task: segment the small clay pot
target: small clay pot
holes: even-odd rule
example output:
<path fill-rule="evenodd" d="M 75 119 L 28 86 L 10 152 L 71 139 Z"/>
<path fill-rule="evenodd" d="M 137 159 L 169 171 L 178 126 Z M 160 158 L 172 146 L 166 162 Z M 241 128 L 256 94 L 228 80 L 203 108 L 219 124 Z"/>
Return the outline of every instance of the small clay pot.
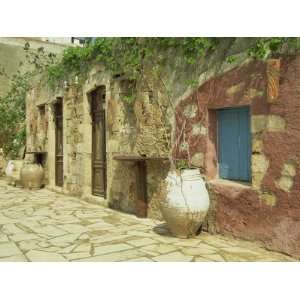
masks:
<path fill-rule="evenodd" d="M 21 170 L 20 177 L 22 186 L 25 188 L 30 189 L 39 189 L 42 187 L 43 183 L 44 175 L 44 171 L 41 165 L 39 164 L 25 164 Z"/>

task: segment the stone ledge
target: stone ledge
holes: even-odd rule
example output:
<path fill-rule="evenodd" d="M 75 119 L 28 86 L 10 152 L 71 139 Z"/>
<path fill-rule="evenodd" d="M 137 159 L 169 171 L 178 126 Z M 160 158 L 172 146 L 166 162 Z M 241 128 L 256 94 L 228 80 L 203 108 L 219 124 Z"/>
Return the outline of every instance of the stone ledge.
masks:
<path fill-rule="evenodd" d="M 224 179 L 221 179 L 217 178 L 219 179 L 215 179 L 208 181 L 209 186 L 210 185 L 217 186 L 221 186 L 237 188 L 246 189 L 252 189 L 252 187 L 251 183 L 241 182 L 237 181 L 233 181 Z"/>

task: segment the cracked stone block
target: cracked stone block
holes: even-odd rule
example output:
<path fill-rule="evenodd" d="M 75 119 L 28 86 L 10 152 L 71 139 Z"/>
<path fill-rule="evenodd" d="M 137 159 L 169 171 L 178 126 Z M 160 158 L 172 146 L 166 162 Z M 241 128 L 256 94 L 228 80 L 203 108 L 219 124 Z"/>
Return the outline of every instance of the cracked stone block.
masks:
<path fill-rule="evenodd" d="M 229 96 L 233 96 L 235 94 L 240 92 L 244 89 L 245 85 L 245 83 L 243 82 L 240 83 L 232 86 L 226 90 L 226 94 Z"/>
<path fill-rule="evenodd" d="M 248 98 L 252 99 L 252 98 L 264 96 L 263 95 L 264 92 L 260 90 L 253 88 L 251 88 L 249 89 L 245 92 L 245 97 Z"/>
<path fill-rule="evenodd" d="M 267 121 L 267 116 L 265 115 L 252 115 L 251 118 L 251 133 L 258 133 L 262 132 L 266 129 Z"/>
<path fill-rule="evenodd" d="M 252 177 L 253 187 L 257 189 L 259 189 L 261 184 L 261 182 L 265 175 L 269 166 L 269 161 L 264 154 L 253 154 L 252 157 Z"/>
<path fill-rule="evenodd" d="M 254 138 L 252 141 L 252 152 L 254 152 L 261 153 L 263 149 L 263 142 L 262 140 L 258 138 Z"/>
<path fill-rule="evenodd" d="M 293 178 L 288 176 L 281 176 L 279 180 L 277 182 L 278 187 L 284 191 L 286 192 L 290 192 L 293 186 L 294 182 Z"/>
<path fill-rule="evenodd" d="M 269 115 L 267 121 L 267 130 L 273 132 L 281 132 L 285 131 L 286 127 L 286 121 L 282 117 L 275 115 Z"/>
<path fill-rule="evenodd" d="M 278 199 L 277 198 L 274 194 L 268 193 L 263 193 L 264 194 L 260 195 L 260 198 L 266 205 L 271 206 L 275 206 L 277 202 Z"/>
<path fill-rule="evenodd" d="M 290 162 L 284 164 L 283 169 L 281 173 L 282 175 L 287 176 L 294 177 L 296 174 L 296 167 L 294 163 Z"/>

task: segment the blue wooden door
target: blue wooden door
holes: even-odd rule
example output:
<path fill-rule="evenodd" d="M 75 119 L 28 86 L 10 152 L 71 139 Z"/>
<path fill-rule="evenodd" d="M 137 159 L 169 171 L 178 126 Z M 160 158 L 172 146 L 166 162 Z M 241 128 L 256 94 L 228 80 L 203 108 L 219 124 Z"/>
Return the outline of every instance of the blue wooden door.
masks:
<path fill-rule="evenodd" d="M 250 181 L 251 175 L 251 144 L 250 121 L 249 107 L 238 108 L 222 109 L 218 111 L 218 148 L 219 170 L 219 174 L 221 178 L 228 179 L 246 181 Z"/>

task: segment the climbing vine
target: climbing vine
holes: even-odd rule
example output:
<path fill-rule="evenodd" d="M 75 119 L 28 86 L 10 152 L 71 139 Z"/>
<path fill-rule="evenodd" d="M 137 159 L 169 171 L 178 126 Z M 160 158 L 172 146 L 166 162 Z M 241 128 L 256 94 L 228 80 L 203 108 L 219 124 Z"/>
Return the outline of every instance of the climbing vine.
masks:
<path fill-rule="evenodd" d="M 116 38 L 101 38 L 91 39 L 82 47 L 69 47 L 65 49 L 62 56 L 58 58 L 55 54 L 45 52 L 43 47 L 33 51 L 28 43 L 24 47 L 26 54 L 26 61 L 20 64 L 20 70 L 10 78 L 10 88 L 7 94 L 0 99 L 0 148 L 2 144 L 5 151 L 14 157 L 25 142 L 25 98 L 36 76 L 43 78 L 50 87 L 55 88 L 74 75 L 78 77 L 80 81 L 84 81 L 91 67 L 96 63 L 102 63 L 107 70 L 113 74 L 120 74 L 131 80 L 140 80 L 147 83 L 145 71 L 151 69 L 151 75 L 155 77 L 165 89 L 166 96 L 170 98 L 169 93 L 160 73 L 158 66 L 164 65 L 168 58 L 175 54 L 181 56 L 187 65 L 196 66 L 199 61 L 217 50 L 221 39 L 208 37 L 164 38 L 120 37 Z M 271 38 L 256 38 L 248 51 L 248 55 L 254 59 L 264 59 L 268 57 L 278 57 L 286 53 L 291 54 L 299 48 L 299 39 L 295 38 L 269 37 Z M 122 98 L 127 105 L 131 105 L 135 102 L 133 95 L 129 94 Z M 231 54 L 223 58 L 228 63 L 233 63 L 236 59 Z M 25 62 L 29 65 L 30 69 L 26 71 L 21 71 L 21 66 Z M 192 86 L 198 83 L 193 79 L 188 79 L 187 84 Z M 0 76 L 7 76 L 4 69 L 0 67 Z M 233 43 L 236 38 L 232 38 Z"/>
<path fill-rule="evenodd" d="M 99 62 L 105 65 L 106 68 L 114 73 L 125 73 L 129 79 L 135 79 L 141 75 L 145 66 L 151 62 L 162 63 L 165 58 L 162 54 L 170 50 L 175 49 L 181 52 L 187 63 L 194 64 L 199 58 L 203 56 L 209 51 L 213 51 L 220 41 L 216 38 L 132 38 L 97 38 L 92 42 L 88 43 L 83 47 L 70 47 L 65 50 L 61 61 L 57 64 L 47 67 L 48 80 L 53 87 L 60 81 L 67 78 L 69 74 L 73 74 L 84 77 L 93 62 Z"/>

